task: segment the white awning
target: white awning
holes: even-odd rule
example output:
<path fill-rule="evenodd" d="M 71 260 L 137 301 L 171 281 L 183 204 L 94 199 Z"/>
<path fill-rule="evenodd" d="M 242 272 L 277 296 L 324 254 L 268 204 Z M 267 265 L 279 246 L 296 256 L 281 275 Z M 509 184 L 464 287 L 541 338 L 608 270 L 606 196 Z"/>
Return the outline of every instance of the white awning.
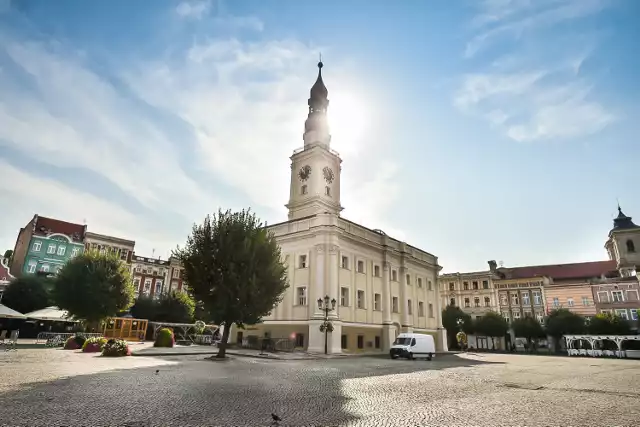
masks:
<path fill-rule="evenodd" d="M 26 316 L 4 305 L 0 304 L 0 318 L 9 318 L 20 319 L 24 319 L 27 317 Z"/>
<path fill-rule="evenodd" d="M 43 309 L 38 310 L 25 314 L 24 316 L 31 319 L 41 320 L 48 321 L 55 321 L 76 322 L 69 315 L 66 310 L 62 310 L 55 306 L 51 306 Z"/>

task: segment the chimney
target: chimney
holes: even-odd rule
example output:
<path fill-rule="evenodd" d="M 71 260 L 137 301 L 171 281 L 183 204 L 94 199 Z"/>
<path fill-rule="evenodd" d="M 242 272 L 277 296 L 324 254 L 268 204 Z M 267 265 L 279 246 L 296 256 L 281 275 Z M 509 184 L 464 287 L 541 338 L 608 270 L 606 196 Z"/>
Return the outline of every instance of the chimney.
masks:
<path fill-rule="evenodd" d="M 497 264 L 495 260 L 492 260 L 488 261 L 489 268 L 492 273 L 496 271 L 497 267 Z"/>

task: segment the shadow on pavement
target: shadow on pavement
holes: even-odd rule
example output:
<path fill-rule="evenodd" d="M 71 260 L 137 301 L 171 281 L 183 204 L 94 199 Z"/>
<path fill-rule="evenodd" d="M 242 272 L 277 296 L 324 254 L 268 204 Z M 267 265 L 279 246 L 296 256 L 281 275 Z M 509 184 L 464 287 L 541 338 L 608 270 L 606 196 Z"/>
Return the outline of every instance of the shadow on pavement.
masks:
<path fill-rule="evenodd" d="M 13 392 L 0 394 L 0 420 L 9 420 L 12 426 L 151 426 L 272 426 L 271 412 L 283 418 L 279 426 L 318 425 L 323 426 L 347 424 L 357 418 L 344 410 L 349 399 L 342 392 L 342 380 L 396 374 L 403 374 L 426 370 L 436 370 L 477 365 L 483 362 L 446 355 L 430 361 L 387 360 L 372 358 L 355 358 L 297 361 L 276 361 L 239 358 L 221 362 L 213 362 L 196 357 L 186 360 L 175 357 L 171 358 L 177 364 L 112 371 L 60 379 L 48 382 L 26 384 Z"/>

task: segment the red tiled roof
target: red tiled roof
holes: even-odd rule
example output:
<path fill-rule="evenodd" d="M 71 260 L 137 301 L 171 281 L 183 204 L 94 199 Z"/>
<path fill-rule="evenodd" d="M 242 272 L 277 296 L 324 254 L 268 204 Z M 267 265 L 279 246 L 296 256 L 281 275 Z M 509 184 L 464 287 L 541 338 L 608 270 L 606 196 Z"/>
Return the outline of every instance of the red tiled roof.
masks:
<path fill-rule="evenodd" d="M 85 225 L 76 224 L 45 217 L 38 216 L 34 232 L 35 235 L 45 235 L 41 228 L 48 230 L 52 233 L 57 233 L 66 235 L 70 237 L 77 233 L 79 237 L 78 241 L 84 241 Z"/>
<path fill-rule="evenodd" d="M 553 265 L 532 266 L 509 268 L 499 268 L 498 271 L 504 274 L 506 279 L 518 279 L 522 278 L 547 276 L 556 279 L 571 279 L 594 278 L 602 276 L 603 274 L 608 275 L 616 270 L 617 266 L 615 259 L 614 260 L 601 261 Z"/>

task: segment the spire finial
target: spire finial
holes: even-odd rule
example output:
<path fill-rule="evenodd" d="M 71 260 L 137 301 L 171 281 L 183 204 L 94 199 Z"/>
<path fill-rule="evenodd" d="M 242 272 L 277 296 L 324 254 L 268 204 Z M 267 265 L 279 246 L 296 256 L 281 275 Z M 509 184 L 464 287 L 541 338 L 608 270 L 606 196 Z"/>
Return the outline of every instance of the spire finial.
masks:
<path fill-rule="evenodd" d="M 323 66 L 322 58 L 322 54 L 320 51 L 319 56 L 319 61 L 317 65 L 318 65 L 319 71 L 320 73 L 320 69 L 321 70 Z"/>

